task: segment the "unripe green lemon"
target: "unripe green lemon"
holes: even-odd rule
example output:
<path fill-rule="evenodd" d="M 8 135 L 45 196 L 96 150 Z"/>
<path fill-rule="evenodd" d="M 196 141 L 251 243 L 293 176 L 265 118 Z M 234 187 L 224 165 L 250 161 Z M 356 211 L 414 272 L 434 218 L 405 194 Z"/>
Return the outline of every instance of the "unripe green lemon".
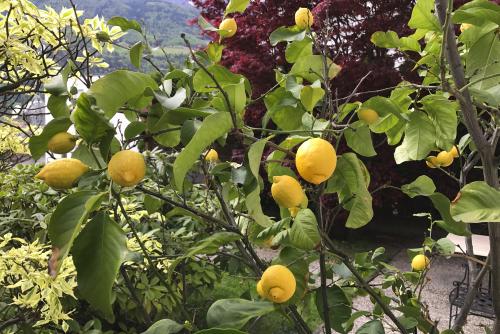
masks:
<path fill-rule="evenodd" d="M 371 109 L 361 109 L 357 112 L 358 114 L 358 118 L 363 121 L 367 124 L 370 125 L 375 123 L 379 120 L 379 116 L 377 112 L 375 110 Z"/>
<path fill-rule="evenodd" d="M 336 152 L 330 142 L 320 138 L 313 138 L 303 142 L 297 151 L 295 161 L 297 169 L 301 177 L 311 183 L 318 185 L 330 178 L 336 168 L 337 160 Z"/>
<path fill-rule="evenodd" d="M 430 262 L 429 258 L 422 254 L 418 254 L 420 255 L 417 255 L 412 259 L 411 266 L 414 271 L 422 271 L 426 269 L 429 266 Z"/>
<path fill-rule="evenodd" d="M 114 154 L 108 165 L 108 176 L 117 184 L 124 187 L 129 187 L 137 185 L 145 176 L 146 167 L 144 158 L 141 153 L 129 150 L 124 150 Z"/>
<path fill-rule="evenodd" d="M 237 30 L 237 24 L 235 19 L 233 18 L 227 18 L 222 21 L 219 26 L 219 29 L 222 30 L 226 31 L 226 32 L 223 37 L 228 38 L 232 37 L 236 34 Z"/>
<path fill-rule="evenodd" d="M 81 176 L 89 170 L 89 167 L 79 160 L 70 158 L 65 158 L 53 161 L 44 166 L 41 170 L 35 177 L 36 178 L 44 181 L 48 185 L 53 188 L 62 190 L 71 188 Z"/>
<path fill-rule="evenodd" d="M 311 12 L 308 8 L 303 8 L 301 7 L 296 11 L 295 16 L 295 22 L 298 27 L 302 29 L 311 28 L 314 23 L 314 18 Z"/>
<path fill-rule="evenodd" d="M 64 154 L 69 152 L 73 150 L 76 144 L 76 137 L 66 132 L 61 132 L 54 135 L 48 142 L 47 147 L 50 152 L 57 154 Z"/>
<path fill-rule="evenodd" d="M 283 303 L 289 300 L 294 295 L 296 288 L 296 281 L 292 272 L 286 267 L 282 265 L 272 265 L 266 269 L 261 278 L 260 283 L 262 292 L 267 299 L 276 303 Z"/>

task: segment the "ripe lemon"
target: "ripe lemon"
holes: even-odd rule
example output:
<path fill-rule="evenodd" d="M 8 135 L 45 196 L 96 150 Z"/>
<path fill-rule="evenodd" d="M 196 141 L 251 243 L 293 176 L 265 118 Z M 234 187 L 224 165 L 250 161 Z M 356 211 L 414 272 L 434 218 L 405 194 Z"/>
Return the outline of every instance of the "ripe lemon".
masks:
<path fill-rule="evenodd" d="M 205 160 L 211 162 L 215 162 L 219 160 L 218 152 L 216 150 L 212 149 L 206 154 L 205 159 Z"/>
<path fill-rule="evenodd" d="M 453 162 L 453 160 L 454 158 L 452 153 L 444 151 L 441 151 L 438 155 L 437 154 L 436 161 L 440 166 L 445 167 L 447 167 L 451 165 Z"/>
<path fill-rule="evenodd" d="M 337 156 L 334 148 L 329 142 L 320 138 L 313 138 L 304 142 L 298 149 L 295 160 L 296 166 L 300 176 L 309 182 L 317 185 L 330 178 L 336 168 L 337 160 Z"/>
<path fill-rule="evenodd" d="M 266 298 L 266 296 L 263 290 L 262 285 L 262 281 L 260 281 L 257 283 L 256 290 L 258 294 L 261 298 Z"/>
<path fill-rule="evenodd" d="M 302 203 L 304 195 L 303 190 L 299 182 L 294 178 L 290 176 L 286 175 L 280 176 L 273 176 L 273 183 L 271 187 L 271 191 L 273 199 L 277 202 L 279 206 L 286 208 L 291 208 L 298 207 Z"/>
<path fill-rule="evenodd" d="M 300 208 L 298 207 L 291 207 L 293 208 L 289 208 L 289 211 L 292 218 L 295 218 L 296 216 L 300 210 Z"/>
<path fill-rule="evenodd" d="M 440 166 L 438 162 L 437 161 L 437 157 L 435 156 L 429 156 L 428 158 L 427 156 L 426 162 L 427 166 L 431 168 L 436 168 Z"/>
<path fill-rule="evenodd" d="M 69 152 L 73 150 L 76 144 L 76 137 L 66 132 L 61 132 L 54 135 L 49 141 L 47 145 L 49 151 L 53 153 L 60 154 L 64 154 Z"/>
<path fill-rule="evenodd" d="M 412 259 L 411 266 L 414 271 L 422 271 L 426 269 L 429 266 L 430 262 L 429 258 L 422 254 L 418 254 L 420 255 L 417 255 Z"/>
<path fill-rule="evenodd" d="M 129 187 L 134 186 L 140 182 L 145 176 L 146 166 L 143 156 L 137 152 L 129 150 L 124 150 L 114 154 L 108 165 L 108 174 L 113 181 L 114 182 L 124 187 Z"/>
<path fill-rule="evenodd" d="M 267 268 L 263 274 L 260 281 L 262 291 L 266 298 L 276 303 L 283 303 L 289 300 L 294 295 L 296 288 L 296 281 L 292 272 L 286 267 L 282 265 L 274 265 Z"/>
<path fill-rule="evenodd" d="M 314 23 L 314 18 L 311 12 L 308 8 L 304 8 L 301 7 L 296 11 L 295 16 L 295 22 L 297 26 L 301 29 L 303 29 L 310 28 Z"/>
<path fill-rule="evenodd" d="M 55 189 L 68 189 L 72 187 L 80 177 L 88 171 L 90 168 L 79 160 L 70 158 L 66 158 L 53 161 L 44 166 L 41 170 L 35 177 L 36 178 L 44 181 L 46 184 Z"/>
<path fill-rule="evenodd" d="M 462 33 L 466 30 L 472 27 L 474 25 L 467 23 L 462 23 L 460 26 L 460 30 Z"/>
<path fill-rule="evenodd" d="M 371 109 L 361 109 L 357 112 L 358 114 L 358 118 L 363 121 L 367 124 L 370 125 L 375 123 L 379 120 L 379 116 L 377 112 L 375 110 Z"/>
<path fill-rule="evenodd" d="M 459 156 L 459 152 L 457 146 L 454 145 L 452 149 L 448 152 L 452 154 L 453 158 L 458 158 Z"/>
<path fill-rule="evenodd" d="M 223 37 L 228 38 L 232 37 L 236 34 L 237 30 L 237 24 L 235 19 L 231 18 L 227 18 L 222 21 L 219 26 L 219 29 L 225 31 L 225 33 Z"/>

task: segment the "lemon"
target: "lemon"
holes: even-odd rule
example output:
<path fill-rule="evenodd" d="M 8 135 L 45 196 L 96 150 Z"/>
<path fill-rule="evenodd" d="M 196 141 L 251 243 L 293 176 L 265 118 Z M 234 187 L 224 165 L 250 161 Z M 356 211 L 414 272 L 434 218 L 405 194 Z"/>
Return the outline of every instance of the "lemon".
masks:
<path fill-rule="evenodd" d="M 205 159 L 205 160 L 211 162 L 215 162 L 219 160 L 218 152 L 216 150 L 212 149 L 206 154 Z"/>
<path fill-rule="evenodd" d="M 66 132 L 60 132 L 51 137 L 51 138 L 48 142 L 47 146 L 49 151 L 53 153 L 60 154 L 64 154 L 69 152 L 73 150 L 76 144 L 76 137 Z"/>
<path fill-rule="evenodd" d="M 237 25 L 236 20 L 232 18 L 227 18 L 229 19 L 225 19 L 220 23 L 219 28 L 220 30 L 224 30 L 225 32 L 224 37 L 228 38 L 233 36 L 236 34 L 237 30 Z"/>
<path fill-rule="evenodd" d="M 266 296 L 263 290 L 262 285 L 262 281 L 259 281 L 256 286 L 256 290 L 258 294 L 261 298 L 266 298 Z"/>
<path fill-rule="evenodd" d="M 304 8 L 301 7 L 296 11 L 295 16 L 295 22 L 297 26 L 301 29 L 303 29 L 310 28 L 314 23 L 314 18 L 311 12 L 308 8 Z"/>
<path fill-rule="evenodd" d="M 303 190 L 299 182 L 294 178 L 290 176 L 286 175 L 280 176 L 273 176 L 273 183 L 271 187 L 271 191 L 273 199 L 277 202 L 279 206 L 286 208 L 291 208 L 298 207 L 302 203 L 304 195 Z"/>
<path fill-rule="evenodd" d="M 459 152 L 457 146 L 454 145 L 452 149 L 448 152 L 452 154 L 453 158 L 458 158 L 459 156 Z"/>
<path fill-rule="evenodd" d="M 140 182 L 145 176 L 146 166 L 143 156 L 137 152 L 129 150 L 124 150 L 114 154 L 108 165 L 108 174 L 113 181 L 114 182 L 124 187 L 129 187 L 134 186 Z"/>
<path fill-rule="evenodd" d="M 431 168 L 436 168 L 440 166 L 438 162 L 437 161 L 437 157 L 435 156 L 429 156 L 428 158 L 427 156 L 426 162 L 427 166 Z"/>
<path fill-rule="evenodd" d="M 292 272 L 286 267 L 282 265 L 272 265 L 266 269 L 262 276 L 260 281 L 262 292 L 266 297 L 268 299 L 276 303 L 283 303 L 289 300 L 294 295 L 296 288 L 296 281 Z"/>
<path fill-rule="evenodd" d="M 379 120 L 379 116 L 377 112 L 375 110 L 371 109 L 360 109 L 358 112 L 358 118 L 363 121 L 367 124 L 370 125 L 375 123 Z"/>
<path fill-rule="evenodd" d="M 414 271 L 422 271 L 426 269 L 429 266 L 430 262 L 429 258 L 422 254 L 418 254 L 420 255 L 417 255 L 412 259 L 411 266 Z"/>
<path fill-rule="evenodd" d="M 90 168 L 79 160 L 70 158 L 66 158 L 53 161 L 44 166 L 41 170 L 35 177 L 45 182 L 46 184 L 55 189 L 68 189 L 72 187 L 80 177 L 88 171 Z"/>
<path fill-rule="evenodd" d="M 300 176 L 309 182 L 317 185 L 329 179 L 335 170 L 337 162 L 337 157 L 334 147 L 327 141 L 320 138 L 313 138 L 302 143 L 297 152 L 295 160 L 296 166 Z"/>
<path fill-rule="evenodd" d="M 293 208 L 289 208 L 289 210 L 291 217 L 295 218 L 298 213 L 300 210 L 300 208 L 298 207 L 291 207 Z"/>
<path fill-rule="evenodd" d="M 466 30 L 472 27 L 474 25 L 467 23 L 462 23 L 460 26 L 460 30 L 462 33 Z"/>
<path fill-rule="evenodd" d="M 453 162 L 453 160 L 454 158 L 452 153 L 444 151 L 442 151 L 437 155 L 436 160 L 436 162 L 440 165 L 438 166 L 446 167 L 450 166 Z"/>

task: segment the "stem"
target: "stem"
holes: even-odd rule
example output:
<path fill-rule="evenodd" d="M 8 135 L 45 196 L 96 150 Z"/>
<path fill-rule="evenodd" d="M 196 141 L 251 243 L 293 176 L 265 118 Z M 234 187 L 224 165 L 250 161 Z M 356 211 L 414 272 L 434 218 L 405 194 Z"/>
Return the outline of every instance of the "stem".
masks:
<path fill-rule="evenodd" d="M 325 328 L 325 334 L 331 334 L 331 327 L 329 315 L 329 308 L 327 290 L 326 272 L 325 257 L 324 249 L 321 249 L 319 262 L 320 262 L 321 287 L 322 300 L 323 308 L 323 317 Z"/>

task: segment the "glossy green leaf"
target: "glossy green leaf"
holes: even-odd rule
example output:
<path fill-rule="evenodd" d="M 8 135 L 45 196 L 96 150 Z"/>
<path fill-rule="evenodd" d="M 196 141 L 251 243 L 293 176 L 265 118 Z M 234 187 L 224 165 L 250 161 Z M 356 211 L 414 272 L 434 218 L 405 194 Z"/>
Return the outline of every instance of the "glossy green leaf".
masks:
<path fill-rule="evenodd" d="M 123 17 L 117 16 L 115 16 L 108 20 L 108 25 L 115 26 L 119 26 L 123 31 L 134 30 L 142 34 L 142 30 L 140 24 L 135 20 L 130 20 Z"/>
<path fill-rule="evenodd" d="M 434 221 L 438 226 L 450 233 L 462 236 L 467 236 L 471 234 L 467 228 L 466 224 L 460 221 L 457 221 L 452 218 L 450 211 L 451 204 L 449 199 L 444 195 L 440 193 L 435 193 L 429 196 L 434 206 L 439 212 L 442 220 Z"/>
<path fill-rule="evenodd" d="M 386 32 L 379 31 L 374 33 L 371 37 L 371 42 L 377 46 L 383 48 L 396 48 L 403 51 L 411 51 L 420 52 L 421 48 L 419 42 L 415 39 L 411 37 L 404 37 L 400 38 L 396 32 L 390 30 Z"/>
<path fill-rule="evenodd" d="M 428 114 L 434 125 L 436 130 L 436 145 L 441 148 L 450 151 L 454 144 L 457 134 L 458 119 L 457 112 L 459 107 L 457 102 L 448 100 L 446 97 L 437 95 L 428 95 L 420 100 L 424 109 Z"/>
<path fill-rule="evenodd" d="M 269 227 L 272 223 L 269 217 L 264 214 L 262 209 L 261 202 L 260 194 L 261 190 L 259 181 L 260 177 L 259 173 L 263 151 L 268 141 L 268 138 L 265 138 L 258 141 L 251 145 L 248 154 L 249 167 L 252 174 L 256 181 L 255 186 L 251 192 L 247 194 L 245 202 L 249 215 L 254 219 L 256 223 L 263 227 Z"/>
<path fill-rule="evenodd" d="M 495 23 L 496 25 L 500 25 L 500 6 L 491 1 L 483 0 L 477 0 L 466 3 L 455 11 L 452 19 L 453 23 L 462 23 L 464 22 L 479 26 L 485 24 L 487 21 Z"/>
<path fill-rule="evenodd" d="M 435 5 L 434 0 L 417 0 L 416 4 L 413 9 L 410 21 L 408 22 L 408 26 L 413 29 L 422 29 L 434 31 L 438 32 L 441 31 L 441 26 L 435 14 L 434 13 L 435 9 Z"/>
<path fill-rule="evenodd" d="M 141 64 L 143 52 L 145 48 L 144 42 L 140 41 L 139 41 L 130 48 L 129 55 L 130 61 L 132 65 L 139 69 L 141 68 Z"/>
<path fill-rule="evenodd" d="M 82 225 L 87 219 L 90 213 L 97 210 L 106 193 L 97 194 L 92 191 L 80 191 L 69 195 L 63 198 L 56 208 L 50 219 L 48 226 L 48 235 L 53 249 L 49 267 L 49 271 L 52 276 L 57 275 L 60 267 L 65 258 L 68 254 L 70 250 L 74 240 L 80 232 Z"/>
<path fill-rule="evenodd" d="M 146 194 L 144 196 L 144 206 L 149 215 L 159 211 L 158 210 L 162 207 L 163 202 L 162 200 L 150 195 Z"/>
<path fill-rule="evenodd" d="M 124 135 L 125 135 L 125 139 L 128 140 L 133 138 L 141 134 L 146 128 L 146 122 L 134 121 L 129 124 L 125 130 Z"/>
<path fill-rule="evenodd" d="M 321 239 L 318 229 L 316 217 L 313 212 L 309 209 L 300 210 L 295 218 L 289 235 L 290 241 L 295 247 L 306 250 L 311 250 L 315 248 L 319 243 Z"/>
<path fill-rule="evenodd" d="M 312 55 L 312 40 L 309 38 L 305 38 L 299 41 L 295 41 L 289 44 L 286 49 L 285 55 L 287 62 L 291 63 L 295 63 L 299 58 L 308 56 Z"/>
<path fill-rule="evenodd" d="M 343 333 L 347 333 L 342 324 L 346 322 L 350 319 L 352 310 L 351 307 L 351 302 L 345 293 L 342 288 L 335 284 L 327 288 L 327 298 L 329 310 L 328 316 L 329 316 L 331 326 L 336 332 Z M 321 288 L 316 290 L 315 299 L 316 307 L 320 316 L 324 321 L 324 316 L 323 297 Z"/>
<path fill-rule="evenodd" d="M 50 95 L 50 96 L 47 102 L 47 107 L 54 118 L 60 118 L 64 117 L 69 118 L 70 114 L 70 112 L 69 108 L 67 104 L 68 96 L 62 95 L 63 96 Z"/>
<path fill-rule="evenodd" d="M 271 33 L 270 37 L 270 41 L 272 46 L 276 46 L 278 43 L 286 41 L 288 42 L 295 41 L 300 41 L 304 39 L 307 31 L 294 27 L 279 27 Z"/>
<path fill-rule="evenodd" d="M 230 71 L 224 67 L 219 65 L 212 65 L 207 67 L 207 71 L 212 75 L 219 84 L 223 87 L 230 84 L 239 84 L 243 76 L 235 74 Z M 211 92 L 217 89 L 216 85 L 214 81 L 203 69 L 199 69 L 195 74 L 193 78 L 193 87 L 196 92 L 203 93 Z"/>
<path fill-rule="evenodd" d="M 409 116 L 410 120 L 405 129 L 405 136 L 401 145 L 396 148 L 394 155 L 397 164 L 400 164 L 406 161 L 419 160 L 426 158 L 435 147 L 436 130 L 430 119 L 422 112 L 414 112 Z"/>
<path fill-rule="evenodd" d="M 241 299 L 222 299 L 213 303 L 210 307 L 207 313 L 207 324 L 211 327 L 229 328 L 240 329 L 251 319 L 256 317 L 265 315 L 274 311 L 275 309 L 273 303 L 266 301 L 252 301 Z"/>
<path fill-rule="evenodd" d="M 319 101 L 324 97 L 325 93 L 325 92 L 321 87 L 318 80 L 317 85 L 314 84 L 310 86 L 304 86 L 301 91 L 300 95 L 300 99 L 302 104 L 305 108 L 307 111 L 312 112 Z"/>
<path fill-rule="evenodd" d="M 358 121 L 351 124 L 351 127 L 347 128 L 344 133 L 346 140 L 347 145 L 355 152 L 363 156 L 367 157 L 371 157 L 377 155 L 377 154 L 373 146 L 373 142 L 371 134 L 370 129 L 367 125 L 360 121 Z"/>
<path fill-rule="evenodd" d="M 466 185 L 462 188 L 458 197 L 451 205 L 451 214 L 453 219 L 467 223 L 496 222 L 500 222 L 500 191 L 490 186 L 485 181 L 477 181 Z"/>
<path fill-rule="evenodd" d="M 446 238 L 442 238 L 436 241 L 436 247 L 439 253 L 440 254 L 444 256 L 449 256 L 455 253 L 455 251 L 456 245 L 450 240 Z"/>
<path fill-rule="evenodd" d="M 98 106 L 104 111 L 107 118 L 113 117 L 120 107 L 129 101 L 142 95 L 146 88 L 150 88 L 153 90 L 157 90 L 158 86 L 151 76 L 141 73 L 124 70 L 118 70 L 102 77 L 93 84 L 88 93 L 95 98 L 97 106 Z"/>
<path fill-rule="evenodd" d="M 401 188 L 402 191 L 411 198 L 418 196 L 428 196 L 432 195 L 435 191 L 436 187 L 433 181 L 428 176 L 422 175 L 415 180 L 409 184 L 403 185 Z"/>
<path fill-rule="evenodd" d="M 225 112 L 221 112 L 209 116 L 204 120 L 201 126 L 192 139 L 178 156 L 174 163 L 173 169 L 174 171 L 174 179 L 175 185 L 178 190 L 182 191 L 184 179 L 187 173 L 193 166 L 204 150 L 218 138 L 227 133 L 232 127 L 232 123 L 230 114 Z"/>
<path fill-rule="evenodd" d="M 239 83 L 235 84 L 229 84 L 224 86 L 224 90 L 225 90 L 229 100 L 232 109 L 236 114 L 241 116 L 246 106 L 246 102 L 247 98 L 245 90 L 245 86 L 244 79 L 241 79 Z"/>
<path fill-rule="evenodd" d="M 47 150 L 47 145 L 50 139 L 56 134 L 60 132 L 66 132 L 70 127 L 72 123 L 71 123 L 70 119 L 66 117 L 56 118 L 52 120 L 44 127 L 42 132 L 40 135 L 31 137 L 29 141 L 29 147 L 31 155 L 35 161 L 39 159 Z"/>
<path fill-rule="evenodd" d="M 152 325 L 149 327 L 150 328 L 141 334 L 174 334 L 178 333 L 184 329 L 184 325 L 178 323 L 170 319 L 163 319 L 156 322 Z"/>
<path fill-rule="evenodd" d="M 73 258 L 77 272 L 77 276 L 78 290 L 82 297 L 86 300 L 95 308 L 103 313 L 107 319 L 113 321 L 114 317 L 112 307 L 114 299 L 112 288 L 120 267 L 128 251 L 127 246 L 127 238 L 120 226 L 105 213 L 101 212 L 92 219 L 84 228 L 76 239 L 72 250 Z"/>
<path fill-rule="evenodd" d="M 109 122 L 102 111 L 95 107 L 93 103 L 93 98 L 82 92 L 77 101 L 77 106 L 75 110 L 71 115 L 71 119 L 79 135 L 88 143 L 95 143 L 110 133 L 114 133 L 114 127 Z"/>
<path fill-rule="evenodd" d="M 225 15 L 238 12 L 239 13 L 243 13 L 246 9 L 248 6 L 250 2 L 250 0 L 230 0 L 227 6 L 225 11 Z"/>

